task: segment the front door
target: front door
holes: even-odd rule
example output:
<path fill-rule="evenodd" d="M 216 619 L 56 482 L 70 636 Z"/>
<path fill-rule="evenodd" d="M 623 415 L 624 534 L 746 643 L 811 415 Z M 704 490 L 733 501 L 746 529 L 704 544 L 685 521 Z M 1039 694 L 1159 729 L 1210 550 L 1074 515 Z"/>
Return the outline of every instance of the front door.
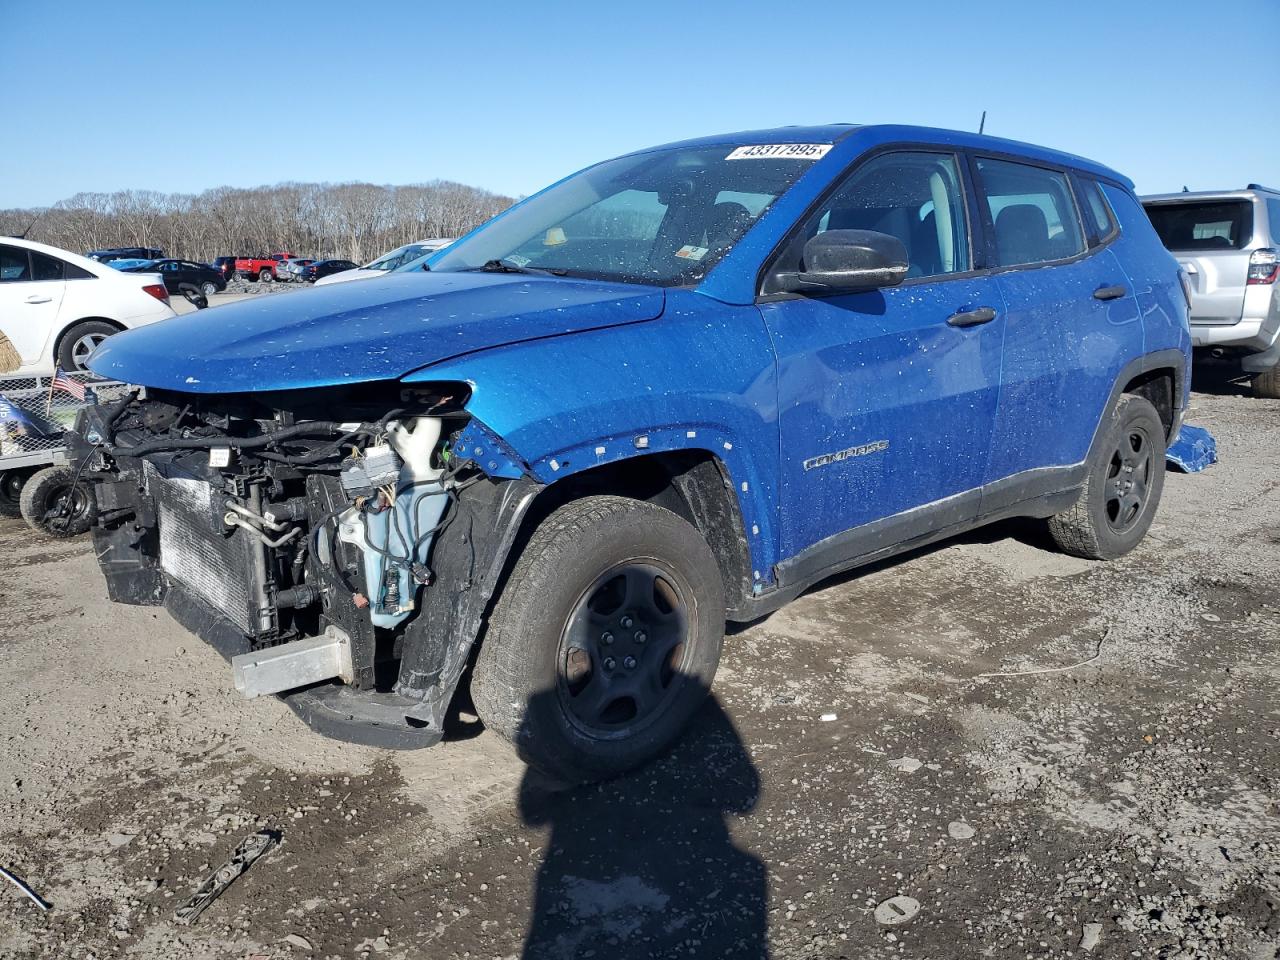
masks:
<path fill-rule="evenodd" d="M 1000 372 L 1003 304 L 994 279 L 972 275 L 967 209 L 958 160 L 952 153 L 904 152 L 883 154 L 858 166 L 785 248 L 775 269 L 797 269 L 805 239 L 828 229 L 869 229 L 893 235 L 908 249 L 910 268 L 903 285 L 870 292 L 831 296 L 767 296 L 760 306 L 778 357 L 782 505 L 781 555 L 789 559 L 820 543 L 809 557 L 821 567 L 975 516 L 997 403 Z M 938 503 L 936 510 L 914 509 Z"/>

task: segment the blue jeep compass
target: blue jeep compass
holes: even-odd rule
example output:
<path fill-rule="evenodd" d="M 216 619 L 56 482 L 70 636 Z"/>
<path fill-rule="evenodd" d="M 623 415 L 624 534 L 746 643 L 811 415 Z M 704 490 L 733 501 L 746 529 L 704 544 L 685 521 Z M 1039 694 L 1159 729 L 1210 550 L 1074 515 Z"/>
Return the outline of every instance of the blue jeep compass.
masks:
<path fill-rule="evenodd" d="M 350 740 L 403 748 L 434 744 L 465 668 L 479 714 L 528 761 L 565 780 L 607 777 L 648 759 L 676 738 L 714 679 L 726 620 L 749 621 L 777 608 L 825 577 L 1007 516 L 1043 517 L 1060 548 L 1085 558 L 1117 558 L 1142 541 L 1162 495 L 1165 445 L 1177 431 L 1189 391 L 1188 293 L 1124 176 L 1080 157 L 988 137 L 913 127 L 832 125 L 736 133 L 649 149 L 594 165 L 525 200 L 429 260 L 423 270 L 221 308 L 216 324 L 193 314 L 107 339 L 89 364 L 96 373 L 141 386 L 124 400 L 87 409 L 76 428 L 76 467 L 96 495 L 95 545 L 112 599 L 163 606 L 230 659 L 235 686 L 246 695 L 279 694 L 316 730 Z"/>

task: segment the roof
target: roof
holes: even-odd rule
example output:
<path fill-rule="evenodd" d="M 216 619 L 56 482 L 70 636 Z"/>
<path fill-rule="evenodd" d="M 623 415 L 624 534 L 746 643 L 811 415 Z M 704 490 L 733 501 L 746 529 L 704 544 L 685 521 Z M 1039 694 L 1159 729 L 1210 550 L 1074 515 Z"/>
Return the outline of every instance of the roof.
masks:
<path fill-rule="evenodd" d="M 1170 202 L 1204 200 L 1239 199 L 1250 199 L 1261 193 L 1277 195 L 1280 191 L 1257 184 L 1250 184 L 1248 188 L 1205 191 L 1188 191 L 1173 193 L 1143 195 L 1140 199 L 1143 203 L 1152 202 Z"/>
<path fill-rule="evenodd" d="M 792 126 L 719 134 L 657 146 L 636 152 L 644 153 L 676 147 L 696 147 L 722 144 L 747 145 L 773 143 L 837 143 L 847 138 L 865 141 L 868 147 L 893 142 L 923 143 L 1017 155 L 1055 165 L 1068 167 L 1122 183 L 1132 189 L 1132 181 L 1112 168 L 1080 156 L 1032 144 L 974 133 L 921 126 L 884 124 L 862 125 L 841 123 L 821 125 Z"/>

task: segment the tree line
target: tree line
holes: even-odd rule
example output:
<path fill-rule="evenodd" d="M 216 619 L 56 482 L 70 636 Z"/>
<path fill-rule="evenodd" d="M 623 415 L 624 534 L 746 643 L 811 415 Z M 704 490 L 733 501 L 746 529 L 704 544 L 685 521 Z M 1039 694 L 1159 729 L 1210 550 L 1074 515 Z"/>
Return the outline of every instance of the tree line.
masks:
<path fill-rule="evenodd" d="M 326 184 L 287 183 L 253 188 L 218 187 L 195 195 L 136 190 L 107 193 L 80 193 L 49 208 L 0 210 L 0 236 L 26 233 L 27 238 L 79 253 L 105 248 L 137 246 L 162 248 L 168 256 L 207 262 L 218 256 L 242 256 L 287 251 L 303 256 L 350 259 L 361 264 L 392 248 L 429 237 L 457 237 L 509 207 L 515 200 L 460 183 L 439 180 L 421 184 L 389 186 L 360 183 Z"/>

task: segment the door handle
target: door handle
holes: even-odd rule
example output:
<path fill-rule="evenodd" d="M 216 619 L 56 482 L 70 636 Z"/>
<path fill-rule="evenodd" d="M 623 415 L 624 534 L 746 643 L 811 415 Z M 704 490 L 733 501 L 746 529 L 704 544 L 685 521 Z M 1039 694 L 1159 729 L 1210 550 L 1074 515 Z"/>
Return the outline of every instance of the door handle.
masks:
<path fill-rule="evenodd" d="M 990 307 L 980 307 L 973 310 L 958 312 L 948 317 L 947 324 L 956 327 L 968 327 L 987 323 L 995 319 L 997 315 L 996 310 Z"/>
<path fill-rule="evenodd" d="M 26 298 L 25 302 L 29 304 L 38 304 L 50 302 L 52 298 L 48 296 L 32 295 Z"/>
<path fill-rule="evenodd" d="M 1120 285 L 1103 286 L 1094 291 L 1093 298 L 1104 301 L 1122 298 L 1127 294 L 1126 286 Z"/>

